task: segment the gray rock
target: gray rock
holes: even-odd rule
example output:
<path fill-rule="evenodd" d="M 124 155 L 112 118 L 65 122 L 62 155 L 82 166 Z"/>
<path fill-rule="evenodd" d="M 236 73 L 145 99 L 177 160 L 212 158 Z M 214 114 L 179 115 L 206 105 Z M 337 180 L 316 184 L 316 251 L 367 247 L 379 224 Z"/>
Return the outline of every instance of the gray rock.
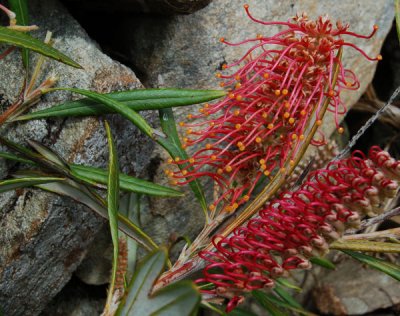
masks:
<path fill-rule="evenodd" d="M 388 308 L 400 303 L 400 286 L 399 282 L 387 275 L 379 271 L 367 267 L 353 260 L 347 259 L 336 265 L 337 269 L 333 271 L 326 270 L 318 275 L 317 285 L 312 292 L 315 304 L 320 313 L 334 315 L 361 315 L 375 311 L 375 310 Z"/>
<path fill-rule="evenodd" d="M 28 189 L 0 194 L 0 296 L 0 305 L 5 315 L 37 315 L 51 299 L 65 284 L 84 256 L 88 247 L 97 231 L 101 228 L 104 221 L 92 211 L 67 198 L 63 198 L 35 189 Z M 59 79 L 58 86 L 91 89 L 103 92 L 120 89 L 143 87 L 132 71 L 104 55 L 78 24 L 56 0 L 29 1 L 32 21 L 42 27 L 33 35 L 39 38 L 44 38 L 46 30 L 51 30 L 55 41 L 54 46 L 81 64 L 84 69 L 78 70 L 53 61 L 46 62 L 43 76 L 56 75 Z M 41 120 L 3 126 L 1 134 L 22 144 L 26 144 L 26 139 L 34 139 L 49 146 L 61 154 L 67 161 L 105 167 L 108 159 L 107 146 L 102 120 L 95 118 Z M 117 116 L 109 117 L 116 140 L 122 171 L 139 174 L 144 170 L 153 145 L 130 124 Z M 17 51 L 0 62 L 0 92 L 11 100 L 17 95 L 24 76 L 19 54 Z M 37 108 L 45 108 L 78 97 L 66 92 L 48 94 L 38 105 Z M 0 159 L 0 175 L 2 179 L 9 174 L 11 168 L 15 169 L 16 165 Z M 145 117 L 152 123 L 155 118 L 148 112 Z"/>

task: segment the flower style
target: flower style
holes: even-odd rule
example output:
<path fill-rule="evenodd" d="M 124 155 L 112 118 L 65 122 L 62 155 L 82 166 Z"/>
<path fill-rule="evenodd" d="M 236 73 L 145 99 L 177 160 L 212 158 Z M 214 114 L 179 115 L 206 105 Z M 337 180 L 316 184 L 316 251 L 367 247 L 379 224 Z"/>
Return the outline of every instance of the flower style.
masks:
<path fill-rule="evenodd" d="M 325 168 L 312 172 L 301 186 L 293 192 L 286 191 L 277 199 L 271 201 L 253 218 L 245 226 L 236 228 L 231 236 L 224 238 L 216 236 L 213 240 L 216 252 L 201 252 L 200 256 L 208 262 L 204 272 L 204 278 L 197 281 L 198 283 L 209 282 L 215 285 L 214 289 L 206 292 L 227 297 L 236 302 L 240 301 L 242 292 L 274 286 L 274 279 L 283 276 L 291 269 L 306 269 L 310 267 L 309 257 L 323 255 L 327 252 L 329 243 L 337 239 L 342 235 L 345 228 L 358 226 L 361 216 L 366 214 L 372 216 L 381 212 L 381 207 L 387 198 L 395 197 L 399 185 L 400 177 L 400 161 L 396 161 L 386 152 L 374 146 L 370 151 L 368 160 L 362 153 L 357 151 L 349 158 L 332 162 Z"/>
<path fill-rule="evenodd" d="M 224 212 L 231 212 L 248 200 L 256 184 L 262 176 L 271 177 L 279 171 L 285 172 L 286 163 L 294 164 L 293 160 L 307 136 L 307 131 L 313 118 L 320 126 L 324 100 L 329 99 L 328 110 L 334 112 L 337 127 L 341 133 L 338 116 L 347 110 L 340 100 L 340 92 L 344 89 L 355 90 L 360 86 L 354 72 L 343 67 L 337 55 L 340 49 L 345 46 L 350 46 L 356 49 L 369 60 L 381 60 L 381 55 L 371 59 L 361 49 L 341 38 L 345 35 L 368 39 L 374 35 L 378 28 L 374 26 L 371 35 L 365 36 L 348 31 L 349 25 L 337 22 L 335 27 L 327 17 L 320 17 L 315 21 L 309 20 L 306 14 L 297 15 L 288 22 L 263 22 L 255 19 L 249 12 L 248 5 L 244 6 L 250 19 L 263 25 L 277 25 L 283 27 L 280 32 L 270 37 L 259 35 L 255 38 L 234 44 L 221 37 L 221 42 L 231 46 L 250 44 L 253 46 L 238 61 L 222 67 L 235 69 L 231 75 L 218 73 L 217 77 L 223 79 L 220 86 L 227 87 L 229 92 L 226 98 L 214 104 L 207 104 L 201 109 L 199 115 L 189 115 L 187 119 L 201 119 L 193 124 L 181 122 L 180 125 L 187 128 L 183 144 L 184 148 L 202 143 L 204 147 L 185 160 L 178 158 L 173 163 L 179 166 L 181 170 L 174 172 L 168 169 L 166 173 L 173 178 L 175 183 L 183 185 L 200 177 L 211 177 L 220 188 L 220 195 L 209 207 L 213 213 L 219 204 Z M 314 141 L 315 145 L 323 143 Z"/>

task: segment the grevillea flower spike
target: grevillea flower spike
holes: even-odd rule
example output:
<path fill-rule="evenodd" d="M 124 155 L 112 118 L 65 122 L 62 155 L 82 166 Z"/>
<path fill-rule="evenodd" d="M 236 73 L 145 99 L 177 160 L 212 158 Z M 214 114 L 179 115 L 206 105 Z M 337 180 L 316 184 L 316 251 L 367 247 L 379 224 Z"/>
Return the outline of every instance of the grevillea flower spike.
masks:
<path fill-rule="evenodd" d="M 356 152 L 349 158 L 332 162 L 325 168 L 312 172 L 301 186 L 293 192 L 288 191 L 281 194 L 279 198 L 271 201 L 253 218 L 245 225 L 234 230 L 233 234 L 225 238 L 217 236 L 212 240 L 216 251 L 203 251 L 199 255 L 209 263 L 204 270 L 204 278 L 197 283 L 211 283 L 215 285 L 214 289 L 204 292 L 229 298 L 231 302 L 228 307 L 232 308 L 242 300 L 243 293 L 256 289 L 273 287 L 276 278 L 286 275 L 291 269 L 305 269 L 310 267 L 309 257 L 325 255 L 330 243 L 341 236 L 345 228 L 358 226 L 360 217 L 364 215 L 373 216 L 380 213 L 387 199 L 396 196 L 400 178 L 400 161 L 396 161 L 386 152 L 377 147 L 372 147 L 368 159 L 361 152 Z"/>
<path fill-rule="evenodd" d="M 271 177 L 279 171 L 284 172 L 287 164 L 292 165 L 301 145 L 305 141 L 312 121 L 318 125 L 322 124 L 321 118 L 325 100 L 329 100 L 328 111 L 334 112 L 335 122 L 340 133 L 344 130 L 339 126 L 339 115 L 344 114 L 346 109 L 340 98 L 340 94 L 343 89 L 356 90 L 360 85 L 353 71 L 344 68 L 337 54 L 343 46 L 352 46 L 368 59 L 373 61 L 382 59 L 380 55 L 375 58 L 370 58 L 358 47 L 344 39 L 345 36 L 369 39 L 374 35 L 378 28 L 374 26 L 371 34 L 364 36 L 349 31 L 349 25 L 338 22 L 334 25 L 327 17 L 320 17 L 316 20 L 310 20 L 305 14 L 297 15 L 287 22 L 263 22 L 256 19 L 249 13 L 248 5 L 244 5 L 247 15 L 255 22 L 265 26 L 278 25 L 283 29 L 273 36 L 258 35 L 254 38 L 235 44 L 221 38 L 221 42 L 231 46 L 244 45 L 251 45 L 245 55 L 234 63 L 222 66 L 226 69 L 232 69 L 232 74 L 218 73 L 217 77 L 222 79 L 221 86 L 227 88 L 229 92 L 226 98 L 216 104 L 207 104 L 201 109 L 199 115 L 189 115 L 188 120 L 197 119 L 194 123 L 179 123 L 187 128 L 183 144 L 184 148 L 202 144 L 202 148 L 198 150 L 187 160 L 177 158 L 173 163 L 182 168 L 178 171 L 167 170 L 167 174 L 172 177 L 174 182 L 182 185 L 200 177 L 211 177 L 220 188 L 220 196 L 209 206 L 211 213 L 216 212 L 217 208 L 224 213 L 229 213 L 248 200 L 256 184 L 262 176 Z M 324 143 L 315 141 L 310 142 L 317 145 Z"/>

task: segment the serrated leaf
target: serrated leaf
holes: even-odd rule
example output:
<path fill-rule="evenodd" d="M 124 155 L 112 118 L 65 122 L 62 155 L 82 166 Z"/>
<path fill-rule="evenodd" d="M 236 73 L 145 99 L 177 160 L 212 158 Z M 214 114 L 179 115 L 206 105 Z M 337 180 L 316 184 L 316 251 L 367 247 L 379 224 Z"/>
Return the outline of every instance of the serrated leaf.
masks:
<path fill-rule="evenodd" d="M 70 66 L 78 68 L 82 68 L 81 66 L 70 58 L 51 46 L 40 41 L 29 35 L 22 32 L 13 30 L 6 27 L 0 26 L 0 42 L 6 43 L 12 45 L 23 48 L 29 49 L 36 52 L 53 59 L 66 64 Z"/>
<path fill-rule="evenodd" d="M 189 105 L 201 103 L 213 100 L 224 96 L 226 92 L 219 90 L 199 90 L 177 89 L 139 89 L 109 93 L 105 95 L 124 104 L 131 109 L 136 111 L 147 110 L 158 110 L 164 108 Z M 94 100 L 85 98 L 79 100 L 71 101 L 49 108 L 18 117 L 16 120 L 27 120 L 54 117 L 93 116 L 111 113 L 115 113 L 115 111 Z"/>
<path fill-rule="evenodd" d="M 312 264 L 318 265 L 325 268 L 333 270 L 337 269 L 336 268 L 336 266 L 329 260 L 325 258 L 317 257 L 313 257 L 309 259 Z"/>
<path fill-rule="evenodd" d="M 399 281 L 400 281 L 400 266 L 392 263 L 387 262 L 383 260 L 376 258 L 370 256 L 362 253 L 356 252 L 349 250 L 341 250 L 341 251 L 359 261 L 363 263 L 368 265 L 373 268 L 383 272 L 388 275 Z"/>
<path fill-rule="evenodd" d="M 32 176 L 33 177 L 25 177 L 13 179 L 1 180 L 0 183 L 0 193 L 12 190 L 17 189 L 28 187 L 40 184 L 50 183 L 64 180 L 63 178 L 53 177 L 39 177 L 41 176 L 36 177 Z"/>
<path fill-rule="evenodd" d="M 27 0 L 9 0 L 10 9 L 16 14 L 16 18 L 17 22 L 18 25 L 27 26 L 29 23 L 29 18 Z M 29 69 L 29 51 L 30 50 L 23 48 L 21 54 L 22 52 L 22 58 L 25 69 Z"/>
<path fill-rule="evenodd" d="M 147 181 L 126 175 L 121 173 L 119 176 L 120 184 L 120 189 L 128 191 L 134 192 L 161 197 L 180 197 L 184 194 L 176 190 Z M 107 174 L 106 170 L 101 169 L 82 165 L 70 164 L 69 166 L 71 169 L 72 174 L 81 179 L 90 181 L 94 183 L 104 184 L 103 185 L 107 184 Z"/>
<path fill-rule="evenodd" d="M 73 88 L 54 88 L 47 91 L 54 91 L 58 90 L 69 91 L 79 94 L 83 95 L 97 102 L 101 103 L 109 109 L 118 113 L 129 120 L 131 122 L 145 134 L 152 138 L 154 137 L 154 131 L 152 127 L 145 121 L 145 119 L 136 112 L 128 107 L 123 103 L 115 100 L 106 95 L 91 91 L 81 89 Z"/>
<path fill-rule="evenodd" d="M 112 268 L 111 279 L 105 309 L 105 314 L 109 313 L 112 303 L 117 276 L 119 248 L 118 225 L 119 190 L 119 168 L 117 154 L 111 131 L 108 123 L 105 120 L 105 127 L 107 136 L 109 152 L 108 177 L 107 188 L 107 204 L 108 216 L 110 227 L 113 246 L 113 253 Z"/>
<path fill-rule="evenodd" d="M 162 271 L 166 262 L 167 256 L 165 250 L 161 250 L 151 254 L 145 258 L 138 268 L 127 290 L 126 296 L 119 306 L 116 316 L 138 316 L 151 315 L 170 316 L 174 315 L 185 316 L 193 315 L 197 309 L 200 302 L 200 295 L 191 281 L 182 281 L 172 284 L 149 296 L 149 294 L 156 280 Z"/>
<path fill-rule="evenodd" d="M 161 146 L 165 148 L 174 160 L 177 156 L 181 159 L 187 159 L 189 158 L 186 152 L 182 147 L 176 128 L 175 122 L 173 114 L 172 109 L 163 109 L 159 111 L 160 120 L 163 132 L 167 135 L 167 138 L 161 138 L 155 139 Z M 189 185 L 200 204 L 205 214 L 206 219 L 208 219 L 207 207 L 207 203 L 205 198 L 204 191 L 198 180 L 194 180 L 189 183 Z M 179 167 L 184 167 L 184 165 L 179 165 Z"/>

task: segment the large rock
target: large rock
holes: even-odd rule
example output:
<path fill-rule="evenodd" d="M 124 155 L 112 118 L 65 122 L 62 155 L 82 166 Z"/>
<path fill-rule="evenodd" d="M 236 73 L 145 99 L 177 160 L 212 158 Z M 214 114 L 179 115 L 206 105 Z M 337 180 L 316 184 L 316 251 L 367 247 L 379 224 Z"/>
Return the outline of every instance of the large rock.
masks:
<path fill-rule="evenodd" d="M 333 271 L 326 270 L 318 275 L 317 285 L 312 292 L 315 304 L 321 314 L 338 315 L 363 315 L 374 311 L 391 307 L 400 303 L 400 285 L 398 281 L 384 273 L 367 267 L 349 258 L 345 258 L 345 260 L 337 265 L 337 269 Z"/>
<path fill-rule="evenodd" d="M 92 211 L 66 198 L 62 198 L 33 188 L 0 194 L 0 307 L 6 315 L 37 315 L 70 278 L 72 273 L 83 258 L 87 248 L 96 232 L 101 228 L 104 221 Z M 120 89 L 139 88 L 141 84 L 132 71 L 104 55 L 73 18 L 69 16 L 64 8 L 56 0 L 29 1 L 32 22 L 40 26 L 40 30 L 33 34 L 39 38 L 44 38 L 46 30 L 52 30 L 55 41 L 54 46 L 71 57 L 83 66 L 84 70 L 78 70 L 53 61 L 47 62 L 44 68 L 44 75 L 56 75 L 59 79 L 58 86 L 91 89 L 103 92 Z M 50 119 L 10 125 L 1 127 L 0 134 L 25 145 L 27 138 L 42 142 L 56 150 L 67 160 L 72 162 L 105 167 L 108 159 L 107 144 L 102 120 L 98 118 L 86 118 L 82 119 Z M 144 170 L 153 145 L 130 124 L 117 116 L 109 117 L 118 148 L 121 166 L 124 171 L 139 175 Z M 24 75 L 19 53 L 15 53 L 0 61 L 0 93 L 4 93 L 5 97 L 12 100 L 16 96 L 23 81 Z M 47 95 L 37 107 L 44 108 L 77 97 L 65 92 Z M 19 166 L 0 159 L 0 177 L 4 178 Z M 154 117 L 150 114 L 144 114 L 151 123 Z"/>

